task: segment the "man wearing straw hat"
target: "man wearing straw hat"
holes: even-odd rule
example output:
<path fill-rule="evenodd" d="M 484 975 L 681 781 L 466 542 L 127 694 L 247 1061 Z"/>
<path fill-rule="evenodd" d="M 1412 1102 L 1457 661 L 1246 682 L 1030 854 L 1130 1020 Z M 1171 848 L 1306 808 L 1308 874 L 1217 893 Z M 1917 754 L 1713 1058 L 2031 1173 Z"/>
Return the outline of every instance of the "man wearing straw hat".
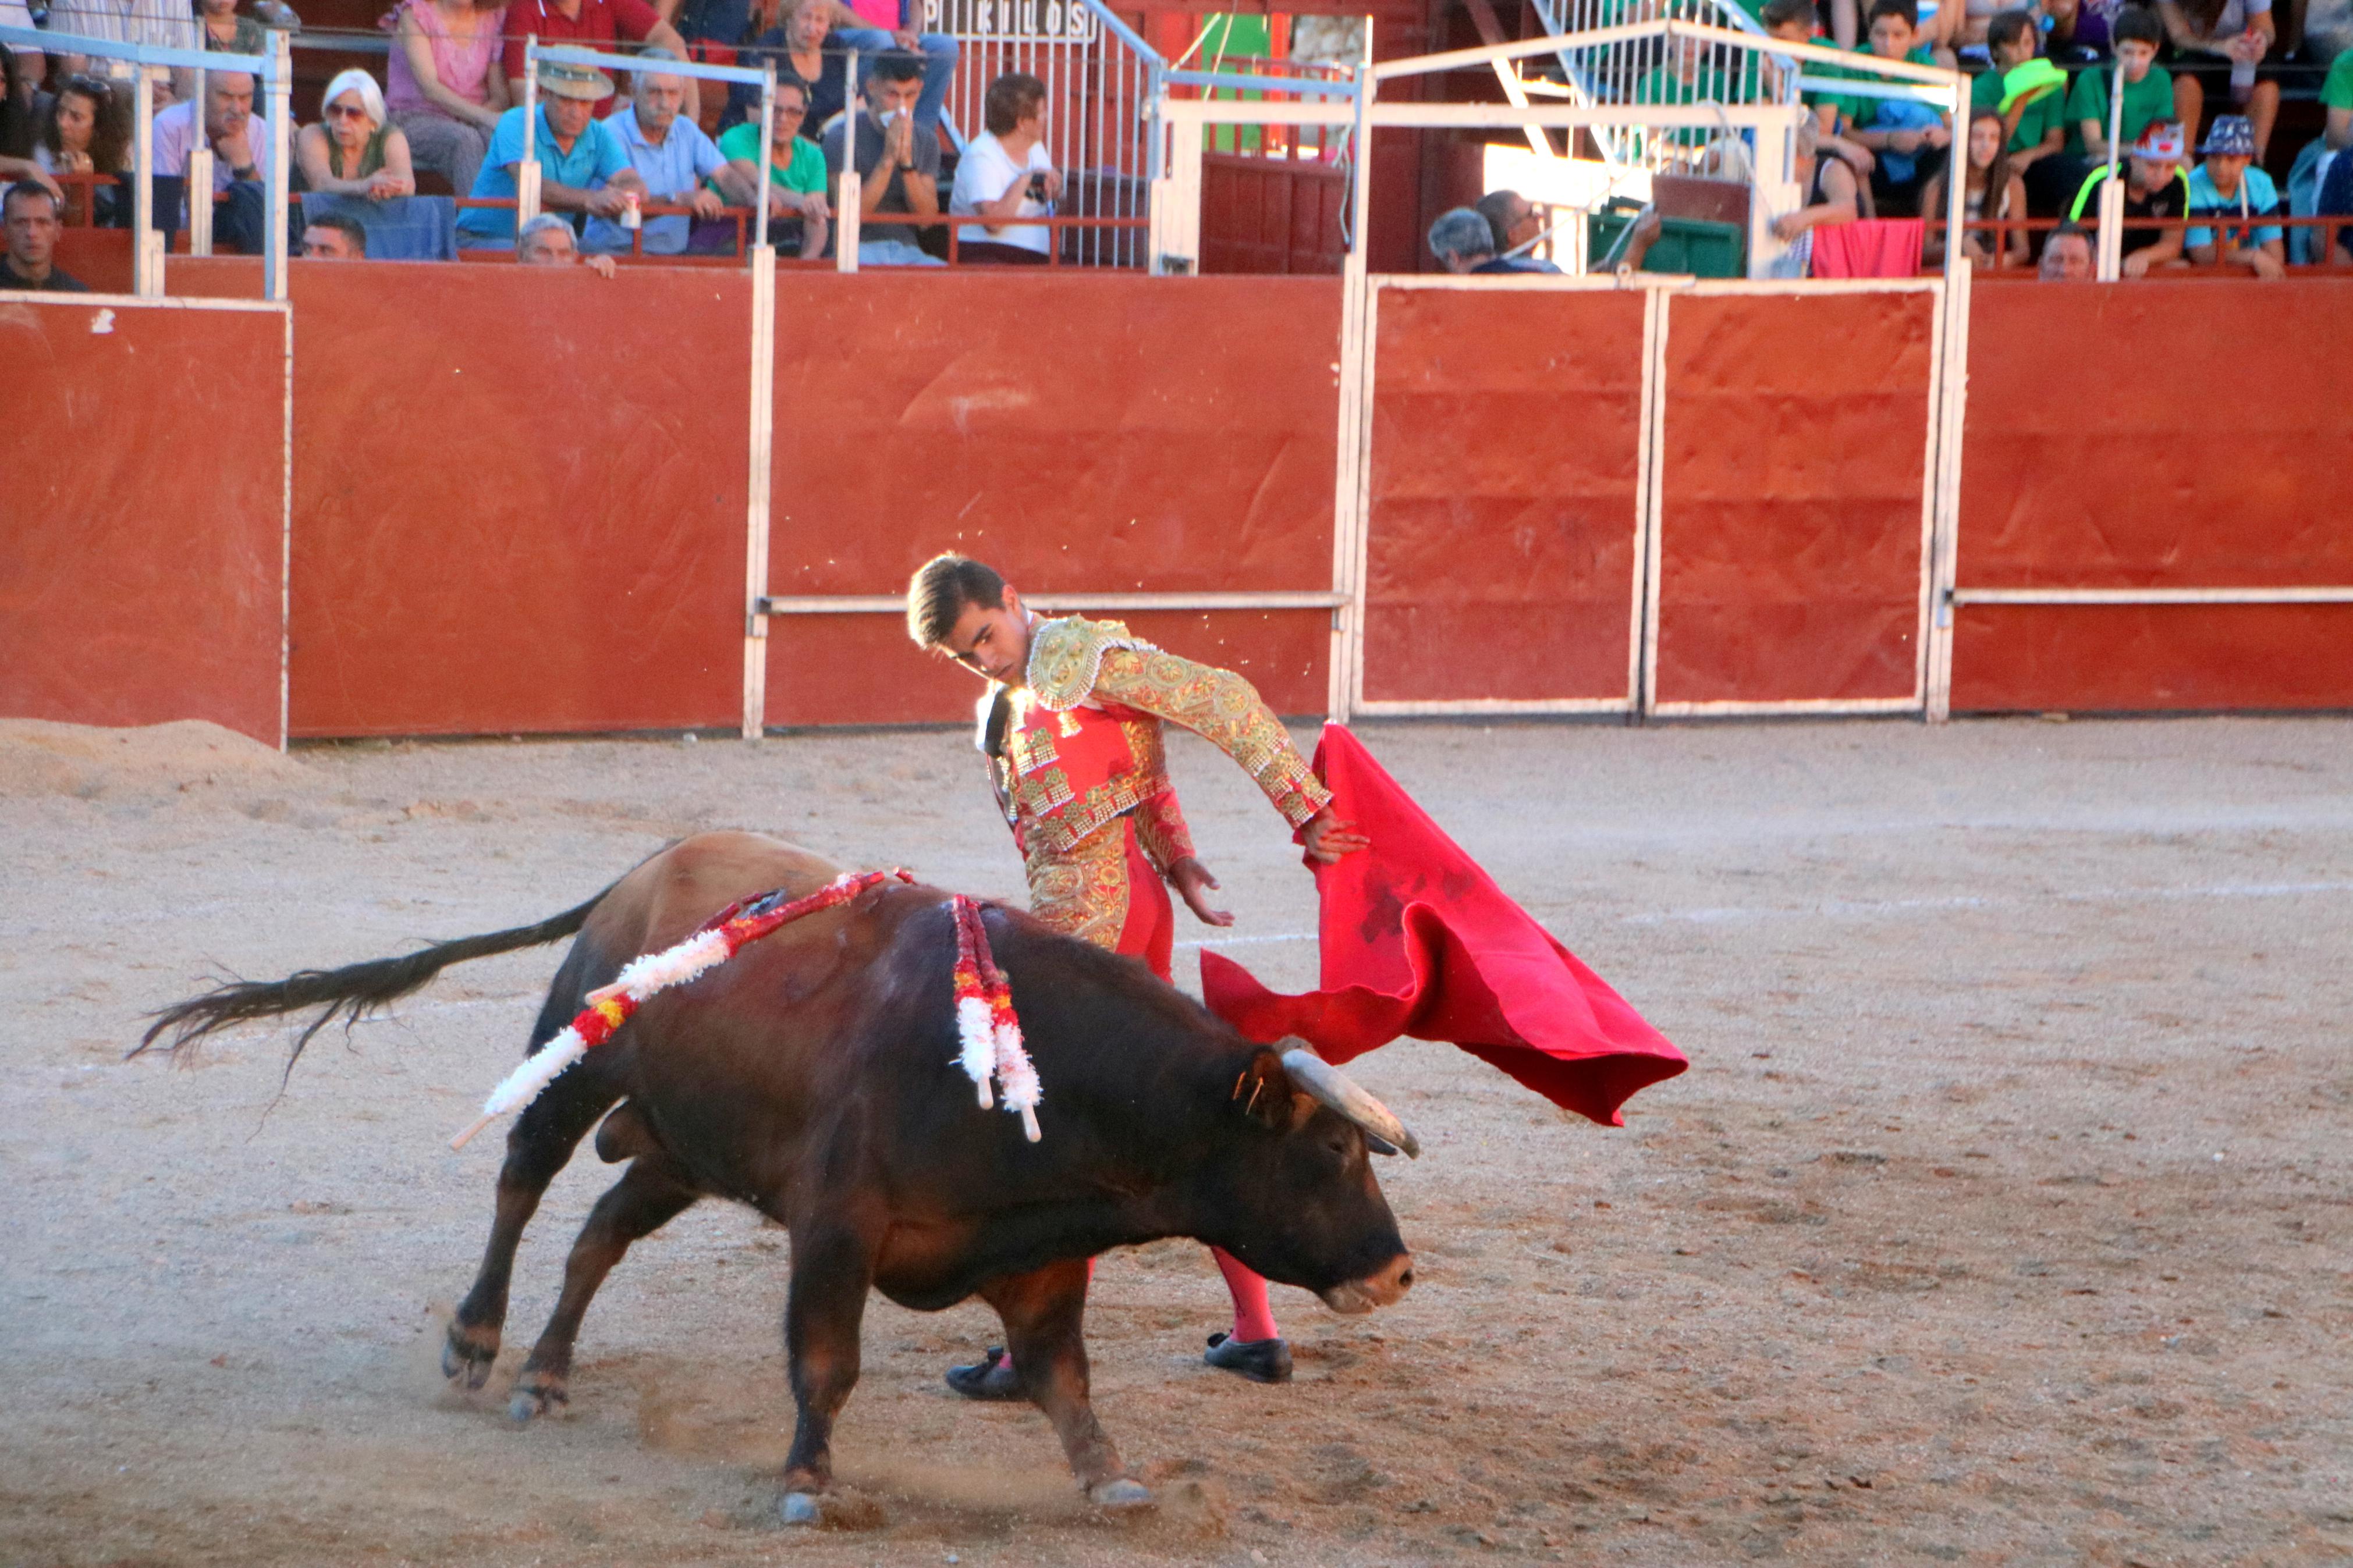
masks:
<path fill-rule="evenodd" d="M 541 170 L 540 204 L 543 210 L 611 218 L 623 211 L 628 193 L 643 200 L 648 189 L 612 127 L 594 118 L 594 106 L 615 92 L 611 78 L 591 68 L 542 61 L 537 69 L 538 103 L 531 128 Z M 476 200 L 514 201 L 519 190 L 519 168 L 524 155 L 524 109 L 519 106 L 501 114 L 470 195 Z M 516 234 L 516 211 L 511 207 L 467 207 L 456 223 L 460 245 L 471 248 L 512 248 Z"/>

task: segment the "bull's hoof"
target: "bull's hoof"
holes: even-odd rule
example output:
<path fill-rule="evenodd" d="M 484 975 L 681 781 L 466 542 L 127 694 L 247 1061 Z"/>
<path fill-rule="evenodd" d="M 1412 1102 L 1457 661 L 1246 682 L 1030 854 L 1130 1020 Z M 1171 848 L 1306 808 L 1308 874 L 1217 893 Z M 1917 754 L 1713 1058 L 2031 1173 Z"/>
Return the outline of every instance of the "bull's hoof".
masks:
<path fill-rule="evenodd" d="M 1248 1342 L 1238 1341 L 1222 1332 L 1210 1335 L 1203 1358 L 1208 1365 L 1237 1373 L 1256 1382 L 1272 1384 L 1289 1382 L 1293 1374 L 1293 1359 L 1287 1342 L 1280 1338 Z"/>
<path fill-rule="evenodd" d="M 818 1494 L 801 1491 L 785 1493 L 778 1505 L 778 1514 L 783 1524 L 788 1527 L 814 1527 L 822 1523 L 823 1514 L 821 1500 Z"/>
<path fill-rule="evenodd" d="M 447 1331 L 441 1363 L 444 1376 L 453 1383 L 461 1383 L 468 1391 L 479 1391 L 489 1379 L 499 1349 L 496 1335 L 480 1335 L 453 1321 Z"/>
<path fill-rule="evenodd" d="M 1155 1500 L 1148 1489 L 1133 1479 L 1123 1477 L 1097 1483 L 1088 1488 L 1086 1495 L 1090 1502 L 1100 1508 L 1118 1513 L 1126 1513 L 1154 1508 Z"/>
<path fill-rule="evenodd" d="M 965 1397 L 983 1401 L 1012 1401 L 1025 1398 L 1012 1362 L 1002 1348 L 991 1346 L 981 1363 L 950 1367 L 944 1376 L 949 1388 Z"/>
<path fill-rule="evenodd" d="M 519 1381 L 512 1391 L 508 1408 L 510 1418 L 517 1426 L 527 1425 L 535 1418 L 551 1414 L 568 1405 L 568 1390 L 561 1379 L 535 1378 L 527 1373 L 525 1379 Z"/>

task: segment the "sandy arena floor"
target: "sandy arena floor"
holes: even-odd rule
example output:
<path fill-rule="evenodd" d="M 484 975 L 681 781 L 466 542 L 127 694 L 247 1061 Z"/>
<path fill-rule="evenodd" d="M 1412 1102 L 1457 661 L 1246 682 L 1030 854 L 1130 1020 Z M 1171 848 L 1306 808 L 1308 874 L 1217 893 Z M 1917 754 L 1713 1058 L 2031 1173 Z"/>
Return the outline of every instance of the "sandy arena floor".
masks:
<path fill-rule="evenodd" d="M 1571 1121 L 1453 1048 L 1400 1042 L 1359 1067 L 1431 1147 L 1383 1171 L 1420 1275 L 1400 1308 L 1351 1321 L 1278 1289 L 1300 1373 L 1290 1388 L 1251 1387 L 1197 1363 L 1223 1297 L 1202 1250 L 1175 1242 L 1106 1259 L 1090 1317 L 1099 1411 L 1164 1506 L 1133 1527 L 1092 1516 L 1035 1411 L 956 1403 L 938 1372 L 992 1336 L 981 1308 L 923 1317 L 876 1303 L 838 1454 L 871 1528 L 802 1535 L 770 1523 L 791 1412 L 781 1372 L 782 1234 L 707 1204 L 632 1254 L 588 1317 L 570 1418 L 513 1428 L 502 1384 L 550 1306 L 564 1248 L 611 1173 L 583 1152 L 526 1238 L 500 1378 L 472 1401 L 446 1393 L 435 1368 L 441 1316 L 469 1279 L 487 1225 L 498 1140 L 443 1146 L 515 1058 L 558 949 L 458 969 L 389 1020 L 317 1046 L 273 1110 L 286 1033 L 239 1034 L 188 1071 L 121 1057 L 143 1011 L 188 993 L 212 966 L 263 976 L 531 920 L 566 907 L 674 835 L 739 824 L 981 893 L 1017 894 L 1018 867 L 959 734 L 892 733 L 783 740 L 343 747 L 275 755 L 196 725 L 126 734 L 0 724 L 0 990 L 9 999 L 0 1150 L 9 1196 L 0 1283 L 0 1564 L 1398 1563 L 1506 1558 L 1632 1563 L 2305 1563 L 2353 1558 L 2353 1181 L 2346 1133 L 2353 1104 L 2353 726 L 2337 721 L 1365 729 L 1369 746 L 1503 882 L 1687 1050 L 1694 1070 L 1634 1100 L 1622 1131 Z M 1313 983 L 1312 886 L 1271 816 L 1216 755 L 1187 741 L 1176 758 L 1200 839 L 1242 917 L 1232 952 L 1285 989 Z"/>

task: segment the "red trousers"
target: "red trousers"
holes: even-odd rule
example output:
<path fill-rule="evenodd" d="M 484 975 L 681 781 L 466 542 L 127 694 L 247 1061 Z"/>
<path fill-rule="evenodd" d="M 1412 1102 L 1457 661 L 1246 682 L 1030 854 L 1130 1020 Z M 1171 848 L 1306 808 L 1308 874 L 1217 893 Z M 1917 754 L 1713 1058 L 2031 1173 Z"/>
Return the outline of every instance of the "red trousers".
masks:
<path fill-rule="evenodd" d="M 1132 821 L 1123 819 L 1129 886 L 1127 911 L 1117 949 L 1120 953 L 1143 957 L 1158 978 L 1173 984 L 1172 965 L 1174 930 L 1173 906 L 1166 887 L 1143 850 Z"/>
<path fill-rule="evenodd" d="M 1143 851 L 1132 820 L 1123 820 L 1128 874 L 1128 905 L 1117 952 L 1143 958 L 1161 980 L 1173 984 L 1172 964 L 1175 925 L 1172 902 L 1166 884 Z M 1235 1311 L 1233 1339 L 1245 1342 L 1279 1337 L 1280 1331 L 1271 1313 L 1265 1280 L 1221 1248 L 1212 1247 L 1213 1257 L 1229 1289 Z"/>

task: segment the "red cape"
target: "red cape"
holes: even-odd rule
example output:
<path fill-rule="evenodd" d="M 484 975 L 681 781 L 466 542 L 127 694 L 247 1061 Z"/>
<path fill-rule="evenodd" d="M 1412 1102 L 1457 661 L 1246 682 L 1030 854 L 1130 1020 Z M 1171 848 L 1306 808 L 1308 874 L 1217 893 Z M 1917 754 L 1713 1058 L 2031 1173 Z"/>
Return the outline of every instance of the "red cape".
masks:
<path fill-rule="evenodd" d="M 1271 994 L 1239 963 L 1205 949 L 1199 958 L 1207 1005 L 1250 1038 L 1266 1042 L 1298 1034 L 1337 1065 L 1403 1036 L 1457 1044 L 1562 1106 L 1607 1125 L 1623 1124 L 1618 1109 L 1632 1093 L 1683 1071 L 1688 1062 L 1672 1044 L 1504 893 L 1404 792 L 1345 728 L 1327 724 L 1314 766 L 1335 795 L 1335 809 L 1366 833 L 1372 846 L 1329 867 L 1311 863 L 1320 892 L 1321 990 L 1293 997 Z"/>

